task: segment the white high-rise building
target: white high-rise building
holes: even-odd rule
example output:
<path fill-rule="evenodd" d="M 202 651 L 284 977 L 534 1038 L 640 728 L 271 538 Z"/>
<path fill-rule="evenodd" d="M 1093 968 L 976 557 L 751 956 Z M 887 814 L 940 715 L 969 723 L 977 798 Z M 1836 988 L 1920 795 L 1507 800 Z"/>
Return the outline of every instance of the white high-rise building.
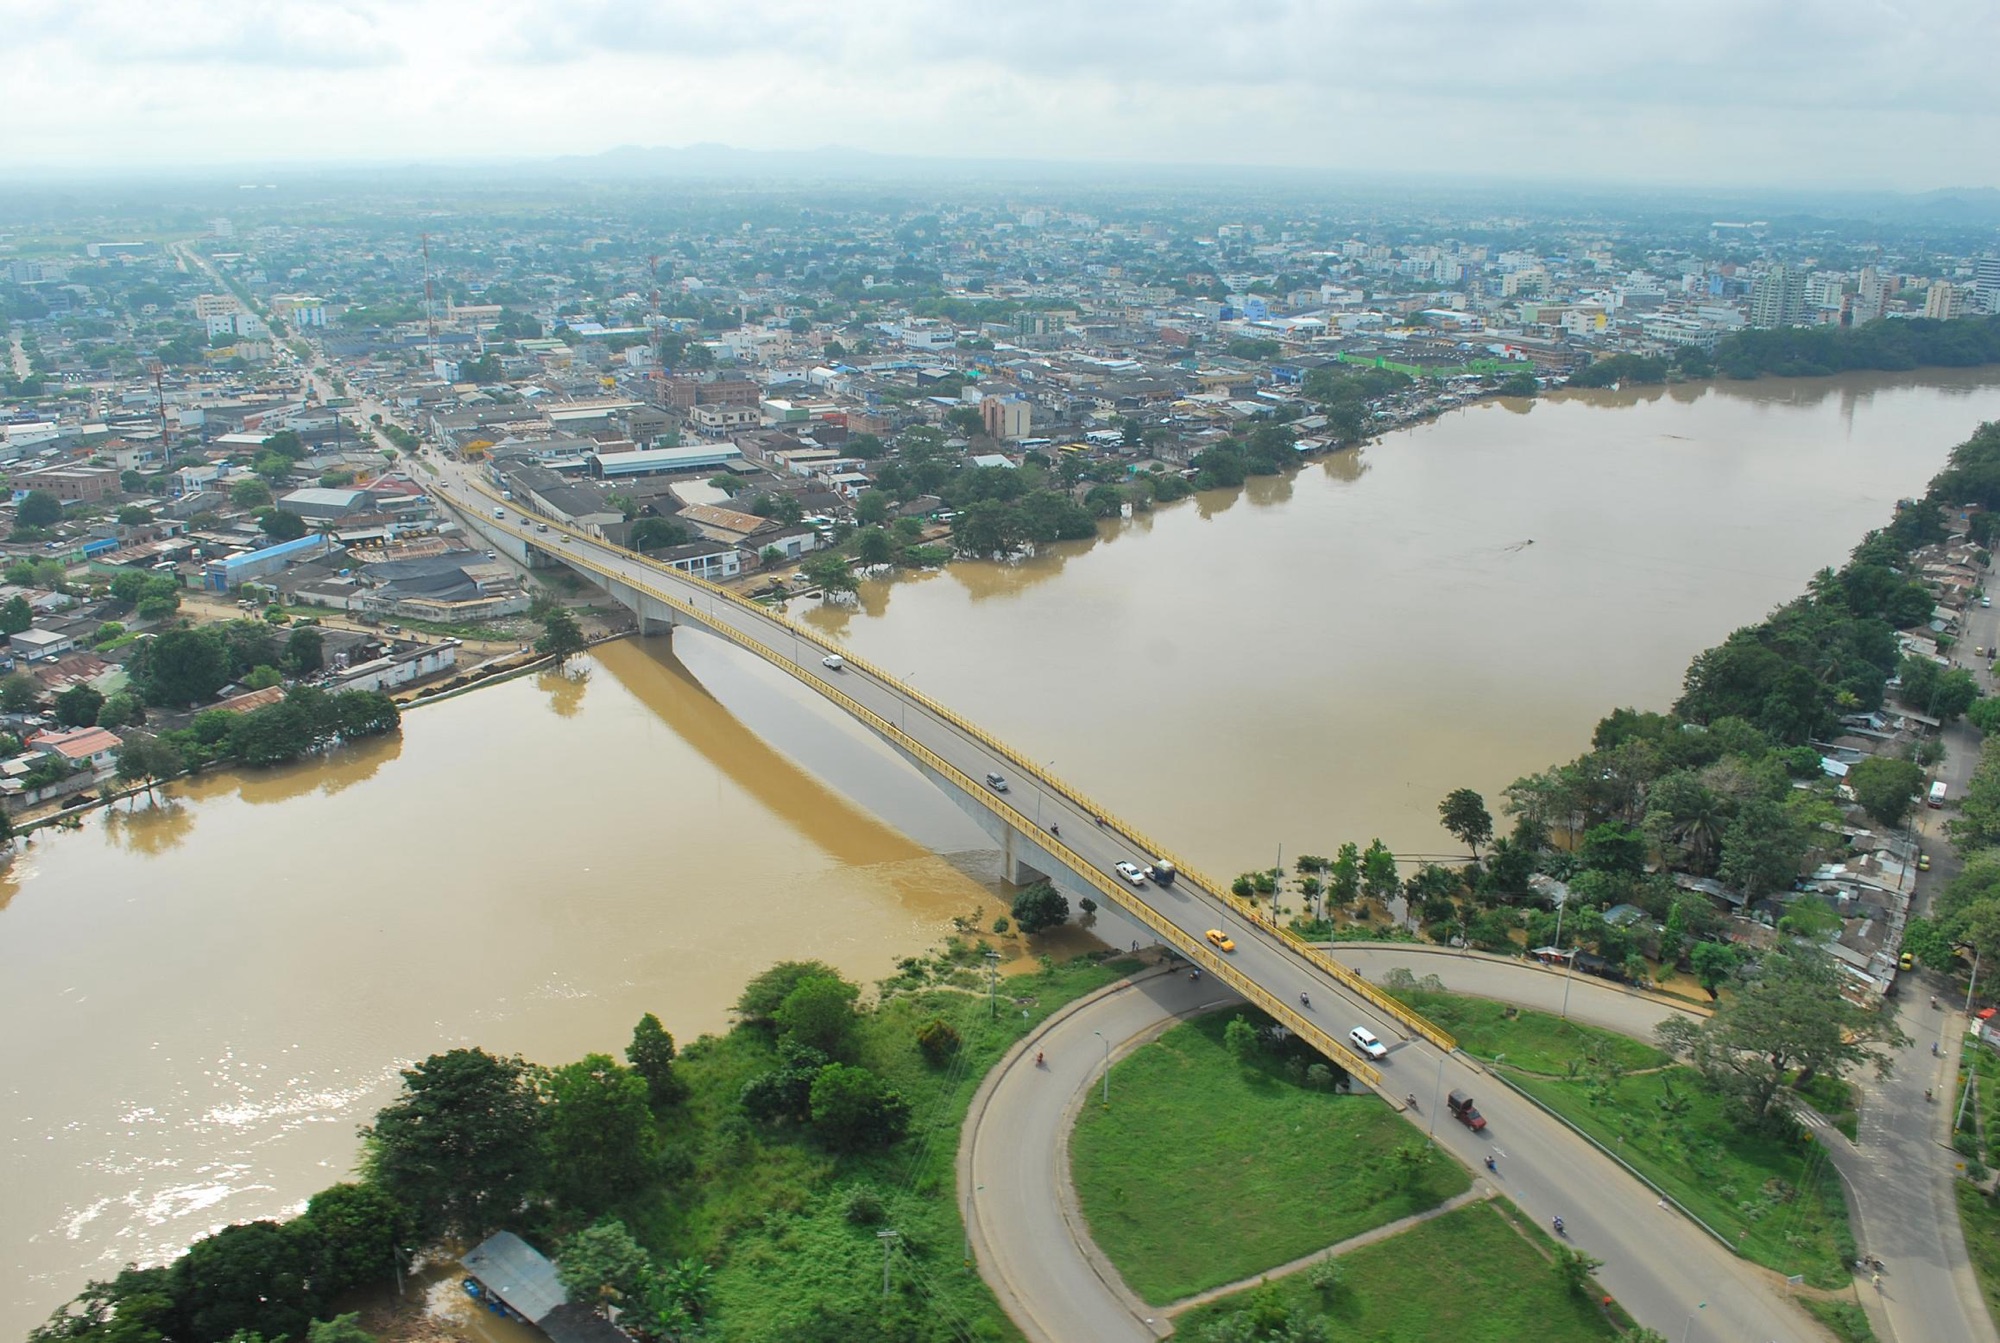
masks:
<path fill-rule="evenodd" d="M 1988 313 L 2000 313 L 2000 256 L 1988 254 L 1975 259 L 1973 267 L 1973 297 L 1975 305 L 1982 311 Z"/>
<path fill-rule="evenodd" d="M 1939 280 L 1932 283 L 1926 295 L 1923 317 L 1939 320 L 1950 320 L 1959 316 L 1961 308 L 1959 290 L 1948 281 Z"/>

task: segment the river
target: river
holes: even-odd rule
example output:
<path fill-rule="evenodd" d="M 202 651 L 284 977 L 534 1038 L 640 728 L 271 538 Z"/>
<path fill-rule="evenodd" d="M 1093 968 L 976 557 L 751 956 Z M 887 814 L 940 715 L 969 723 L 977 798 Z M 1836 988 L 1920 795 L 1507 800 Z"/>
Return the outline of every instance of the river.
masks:
<path fill-rule="evenodd" d="M 639 1013 L 655 1010 L 679 1039 L 722 1027 L 742 980 L 780 957 L 822 956 L 865 981 L 997 899 L 981 834 L 876 743 L 764 667 L 701 635 L 603 646 L 578 678 L 527 677 L 412 712 L 402 735 L 284 771 L 209 776 L 26 846 L 0 886 L 0 1273 L 0 1335 L 17 1336 L 93 1275 L 162 1256 L 224 1222 L 283 1213 L 349 1169 L 355 1136 L 409 1060 L 465 1042 L 552 1062 L 622 1045 Z M 2000 370 L 1578 394 L 1476 407 L 1238 490 L 1206 493 L 1015 565 L 974 564 L 864 587 L 858 606 L 807 613 L 862 654 L 996 731 L 1209 870 L 1226 873 L 1379 835 L 1403 855 L 1447 852 L 1435 802 L 1462 784 L 1486 791 L 1583 750 L 1592 723 L 1614 704 L 1667 705 L 1689 655 L 1791 596 L 1927 480 L 1978 421 L 2000 417 Z"/>

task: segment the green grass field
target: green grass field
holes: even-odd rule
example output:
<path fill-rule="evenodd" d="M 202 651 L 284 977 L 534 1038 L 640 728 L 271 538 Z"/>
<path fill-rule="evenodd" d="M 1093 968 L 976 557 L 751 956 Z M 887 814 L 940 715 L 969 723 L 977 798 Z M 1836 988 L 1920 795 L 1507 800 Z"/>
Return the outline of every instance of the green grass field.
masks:
<path fill-rule="evenodd" d="M 1463 1050 L 1488 1061 L 1504 1054 L 1506 1064 L 1537 1073 L 1564 1075 L 1572 1061 L 1594 1057 L 1611 1061 L 1626 1071 L 1657 1067 L 1669 1061 L 1663 1051 L 1614 1032 L 1569 1021 L 1553 1014 L 1517 1008 L 1499 1001 L 1460 994 L 1413 989 L 1389 991 L 1455 1037 Z"/>
<path fill-rule="evenodd" d="M 1611 1079 L 1599 1074 L 1567 1080 L 1510 1073 L 1511 1080 L 1614 1151 L 1734 1243 L 1745 1257 L 1786 1274 L 1803 1274 L 1816 1287 L 1838 1287 L 1850 1281 L 1846 1267 L 1856 1253 L 1837 1176 L 1817 1144 L 1740 1130 L 1725 1117 L 1721 1098 L 1707 1091 L 1693 1070 L 1678 1066 L 1662 1072 Z"/>
<path fill-rule="evenodd" d="M 1955 1186 L 1959 1213 L 1968 1253 L 1989 1312 L 1995 1319 L 2000 1319 L 2000 1202 L 1988 1197 L 1967 1181 L 1959 1180 Z"/>
<path fill-rule="evenodd" d="M 1434 1205 L 1470 1187 L 1465 1170 L 1441 1152 L 1408 1188 L 1399 1188 L 1392 1153 L 1398 1145 L 1421 1141 L 1421 1135 L 1372 1093 L 1345 1095 L 1307 1089 L 1288 1071 L 1286 1058 L 1263 1055 L 1244 1066 L 1225 1049 L 1222 1038 L 1233 1013 L 1218 1013 L 1175 1028 L 1115 1066 L 1109 1110 L 1086 1106 L 1071 1139 L 1072 1175 L 1095 1241 L 1141 1298 L 1162 1304 L 1266 1270 L 1366 1230 Z M 1245 1012 L 1259 1026 L 1269 1019 Z"/>
<path fill-rule="evenodd" d="M 1844 1343 L 1877 1343 L 1877 1336 L 1868 1320 L 1865 1310 L 1855 1302 L 1847 1300 L 1819 1300 L 1802 1296 L 1799 1303 Z"/>
<path fill-rule="evenodd" d="M 1598 1343 L 1618 1336 L 1594 1301 L 1570 1294 L 1556 1278 L 1537 1232 L 1520 1227 L 1504 1204 L 1485 1201 L 1460 1208 L 1392 1238 L 1340 1257 L 1341 1285 L 1328 1293 L 1315 1289 L 1303 1272 L 1192 1310 L 1178 1319 L 1176 1336 L 1191 1343 L 1247 1336 L 1225 1332 L 1228 1318 L 1245 1311 L 1274 1315 L 1281 1308 L 1293 1321 L 1323 1318 L 1331 1338 L 1392 1341 L 1447 1340 L 1451 1343 Z"/>

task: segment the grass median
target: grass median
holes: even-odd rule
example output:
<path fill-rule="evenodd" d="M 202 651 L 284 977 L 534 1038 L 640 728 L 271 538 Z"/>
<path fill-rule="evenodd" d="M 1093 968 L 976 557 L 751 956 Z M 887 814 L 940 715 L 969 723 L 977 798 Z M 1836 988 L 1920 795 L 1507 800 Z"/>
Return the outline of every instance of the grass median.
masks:
<path fill-rule="evenodd" d="M 1486 999 L 1409 985 L 1390 985 L 1390 991 L 1455 1034 L 1467 1052 L 1498 1062 L 1497 1071 L 1617 1154 L 1730 1240 L 1746 1258 L 1821 1287 L 1843 1287 L 1855 1251 L 1839 1180 L 1818 1144 L 1803 1141 L 1803 1134 L 1744 1131 L 1725 1116 L 1723 1102 L 1696 1073 L 1650 1045 L 1612 1032 Z M 1853 1090 L 1844 1082 L 1827 1078 L 1806 1095 L 1844 1129 L 1854 1122 Z"/>
<path fill-rule="evenodd" d="M 1225 1039 L 1237 1015 L 1260 1030 L 1271 1024 L 1260 1012 L 1218 1013 L 1175 1028 L 1115 1066 L 1109 1108 L 1087 1104 L 1071 1138 L 1072 1176 L 1095 1242 L 1141 1298 L 1162 1304 L 1266 1270 L 1374 1227 L 1434 1206 L 1470 1187 L 1467 1172 L 1442 1152 L 1421 1164 L 1397 1161 L 1397 1148 L 1422 1147 L 1421 1136 L 1373 1093 L 1341 1094 L 1307 1071 L 1319 1057 L 1296 1041 L 1264 1041 L 1239 1060 Z"/>
<path fill-rule="evenodd" d="M 1619 1336 L 1594 1299 L 1570 1292 L 1555 1274 L 1549 1246 L 1501 1203 L 1483 1202 L 1462 1207 L 1390 1238 L 1340 1256 L 1332 1273 L 1307 1271 L 1192 1309 L 1177 1319 L 1176 1337 L 1199 1343 L 1209 1340 L 1292 1336 L 1278 1332 L 1244 1333 L 1238 1315 L 1292 1329 L 1321 1321 L 1329 1338 L 1397 1340 L 1442 1339 L 1457 1343 L 1594 1343 Z"/>
<path fill-rule="evenodd" d="M 1455 1037 L 1465 1052 L 1487 1060 L 1503 1057 L 1507 1064 L 1533 1072 L 1562 1075 L 1575 1063 L 1591 1059 L 1605 1060 L 1628 1072 L 1666 1064 L 1668 1056 L 1650 1045 L 1602 1028 L 1583 1025 L 1547 1013 L 1519 1008 L 1499 1001 L 1450 992 L 1390 985 L 1388 991 Z"/>
<path fill-rule="evenodd" d="M 1510 1080 L 1647 1176 L 1731 1242 L 1744 1257 L 1788 1275 L 1801 1274 L 1814 1287 L 1839 1287 L 1851 1280 L 1846 1266 L 1856 1254 L 1838 1176 L 1821 1146 L 1800 1132 L 1745 1131 L 1728 1118 L 1722 1098 L 1707 1089 L 1693 1069 L 1676 1066 L 1653 1072 L 1619 1076 L 1594 1071 L 1572 1079 L 1537 1076 L 1504 1069 Z"/>

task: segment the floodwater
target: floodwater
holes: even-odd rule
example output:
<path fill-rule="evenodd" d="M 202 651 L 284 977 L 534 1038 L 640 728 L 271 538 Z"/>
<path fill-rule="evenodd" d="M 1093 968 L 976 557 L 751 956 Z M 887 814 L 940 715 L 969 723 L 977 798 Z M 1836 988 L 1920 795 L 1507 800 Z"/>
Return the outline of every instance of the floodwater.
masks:
<path fill-rule="evenodd" d="M 289 770 L 204 778 L 25 848 L 0 891 L 0 1336 L 17 1336 L 92 1276 L 163 1257 L 219 1224 L 285 1212 L 350 1168 L 356 1127 L 392 1092 L 398 1066 L 469 1042 L 550 1062 L 620 1047 L 640 1013 L 655 1010 L 679 1039 L 722 1027 L 741 982 L 777 958 L 821 956 L 866 981 L 941 937 L 953 916 L 997 909 L 984 837 L 891 754 L 763 665 L 696 633 L 603 647 L 578 678 L 524 678 L 411 713 L 402 736 Z M 1379 835 L 1403 855 L 1447 852 L 1435 802 L 1461 784 L 1486 791 L 1583 750 L 1594 720 L 1618 703 L 1665 707 L 1691 654 L 1791 596 L 1925 482 L 1978 421 L 2000 417 L 2000 371 L 1572 395 L 1476 408 L 1243 489 L 1198 496 L 1017 565 L 970 564 L 864 589 L 859 607 L 810 612 L 860 653 L 976 719 L 1210 871 L 1226 873 Z"/>

